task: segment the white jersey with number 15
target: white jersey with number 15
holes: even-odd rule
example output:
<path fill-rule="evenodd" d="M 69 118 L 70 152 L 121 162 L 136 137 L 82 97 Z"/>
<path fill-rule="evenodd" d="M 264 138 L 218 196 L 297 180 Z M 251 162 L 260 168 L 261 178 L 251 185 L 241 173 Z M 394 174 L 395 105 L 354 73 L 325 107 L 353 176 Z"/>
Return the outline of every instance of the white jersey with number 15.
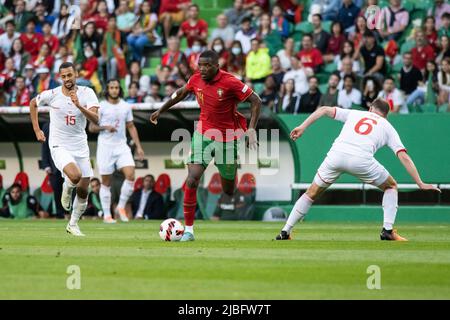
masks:
<path fill-rule="evenodd" d="M 372 112 L 353 110 L 348 110 L 335 107 L 335 119 L 345 123 L 339 135 L 334 142 L 330 151 L 334 151 L 364 158 L 372 158 L 378 149 L 386 145 L 396 154 L 401 151 L 406 150 L 398 134 L 392 125 L 384 118 Z"/>

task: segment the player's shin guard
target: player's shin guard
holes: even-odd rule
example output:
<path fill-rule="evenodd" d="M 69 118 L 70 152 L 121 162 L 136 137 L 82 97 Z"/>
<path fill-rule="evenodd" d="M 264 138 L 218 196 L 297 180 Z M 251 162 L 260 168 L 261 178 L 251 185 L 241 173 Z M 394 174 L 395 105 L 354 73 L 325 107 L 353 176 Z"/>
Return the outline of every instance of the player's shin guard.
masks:
<path fill-rule="evenodd" d="M 313 201 L 305 192 L 297 201 L 294 206 L 283 229 L 282 230 L 287 232 L 289 234 L 296 223 L 305 216 L 308 212 L 310 208 L 313 203 Z"/>
<path fill-rule="evenodd" d="M 186 228 L 185 232 L 186 231 L 193 233 L 193 226 L 194 222 L 195 214 L 197 199 L 196 192 L 197 194 L 197 189 L 195 188 L 190 188 L 186 186 L 184 188 L 184 215 Z"/>
<path fill-rule="evenodd" d="M 87 207 L 87 198 L 84 199 L 77 196 L 76 196 L 73 204 L 73 208 L 70 220 L 70 225 L 77 225 L 78 222 L 80 218 L 85 211 Z"/>
<path fill-rule="evenodd" d="M 384 221 L 383 225 L 384 229 L 388 230 L 392 230 L 394 225 L 397 211 L 398 207 L 398 193 L 397 189 L 391 188 L 390 189 L 386 189 L 384 193 L 382 203 L 384 214 Z"/>
<path fill-rule="evenodd" d="M 104 215 L 103 219 L 111 217 L 111 194 L 110 187 L 101 184 L 100 191 L 100 199 Z"/>
<path fill-rule="evenodd" d="M 134 182 L 135 181 L 125 180 L 124 180 L 123 184 L 122 184 L 120 196 L 118 204 L 118 208 L 125 208 L 126 204 L 133 192 Z"/>

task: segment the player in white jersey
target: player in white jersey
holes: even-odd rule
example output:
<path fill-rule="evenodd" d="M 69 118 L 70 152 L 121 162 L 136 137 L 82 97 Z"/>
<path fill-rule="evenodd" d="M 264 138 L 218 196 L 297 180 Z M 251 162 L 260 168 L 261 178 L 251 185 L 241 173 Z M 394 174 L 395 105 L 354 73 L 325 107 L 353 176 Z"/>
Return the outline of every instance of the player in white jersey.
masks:
<path fill-rule="evenodd" d="M 380 235 L 380 240 L 388 240 L 407 241 L 393 229 L 398 206 L 398 194 L 396 181 L 388 172 L 374 157 L 377 150 L 386 145 L 396 154 L 402 164 L 417 184 L 421 190 L 432 190 L 440 192 L 440 190 L 432 185 L 424 183 L 401 141 L 399 135 L 393 127 L 386 119 L 389 112 L 389 105 L 385 100 L 377 99 L 371 105 L 369 111 L 348 110 L 335 107 L 322 107 L 309 116 L 301 125 L 292 130 L 290 136 L 294 141 L 299 138 L 310 125 L 323 116 L 328 116 L 344 123 L 343 129 L 319 168 L 314 180 L 305 193 L 297 200 L 281 233 L 277 236 L 276 240 L 290 240 L 290 233 L 295 224 L 307 214 L 313 202 L 343 173 L 351 174 L 364 182 L 375 186 L 384 191 L 382 203 L 384 214 L 383 228 Z"/>
<path fill-rule="evenodd" d="M 66 227 L 66 231 L 76 236 L 84 236 L 78 226 L 78 222 L 87 205 L 88 190 L 90 179 L 93 173 L 89 156 L 89 151 L 86 132 L 86 118 L 93 122 L 98 122 L 98 113 L 99 103 L 94 91 L 90 88 L 76 85 L 77 72 L 71 62 L 61 64 L 59 71 L 63 85 L 54 89 L 44 91 L 30 101 L 30 115 L 34 131 L 38 141 L 45 142 L 45 136 L 39 127 L 37 107 L 50 106 L 50 125 L 49 146 L 52 158 L 56 166 L 62 173 L 65 180 L 61 200 L 62 207 L 68 211 L 72 210 L 70 221 Z M 76 196 L 72 207 L 72 193 L 76 187 Z"/>
<path fill-rule="evenodd" d="M 99 124 L 90 123 L 89 127 L 89 131 L 95 133 L 99 133 L 97 147 L 97 162 L 102 181 L 100 191 L 100 198 L 103 210 L 105 223 L 113 223 L 117 222 L 111 217 L 111 193 L 110 189 L 111 183 L 111 176 L 116 169 L 121 170 L 126 178 L 122 184 L 117 211 L 122 221 L 127 222 L 128 218 L 125 209 L 126 204 L 133 191 L 135 175 L 135 163 L 130 149 L 127 144 L 126 130 L 127 130 L 136 146 L 136 153 L 139 160 L 144 159 L 144 152 L 135 126 L 133 122 L 133 116 L 131 106 L 122 99 L 123 94 L 120 86 L 120 82 L 116 79 L 112 79 L 107 82 L 105 93 L 106 100 L 100 103 L 99 116 Z"/>

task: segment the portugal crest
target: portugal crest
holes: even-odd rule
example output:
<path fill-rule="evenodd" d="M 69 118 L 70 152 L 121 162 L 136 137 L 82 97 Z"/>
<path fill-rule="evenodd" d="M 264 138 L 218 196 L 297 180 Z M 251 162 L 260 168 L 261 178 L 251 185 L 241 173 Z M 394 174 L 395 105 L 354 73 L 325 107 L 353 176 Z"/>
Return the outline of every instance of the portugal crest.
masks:
<path fill-rule="evenodd" d="M 219 99 L 221 99 L 223 95 L 223 91 L 220 87 L 217 91 L 217 93 L 219 97 Z"/>

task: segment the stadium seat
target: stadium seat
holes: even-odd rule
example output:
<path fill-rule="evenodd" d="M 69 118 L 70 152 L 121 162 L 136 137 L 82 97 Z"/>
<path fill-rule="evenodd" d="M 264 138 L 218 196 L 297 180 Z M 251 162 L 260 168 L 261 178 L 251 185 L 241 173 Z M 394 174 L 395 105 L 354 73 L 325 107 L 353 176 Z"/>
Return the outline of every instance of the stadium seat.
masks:
<path fill-rule="evenodd" d="M 311 33 L 313 32 L 313 25 L 307 21 L 305 21 L 296 25 L 295 30 L 296 31 L 298 31 L 304 34 Z"/>
<path fill-rule="evenodd" d="M 337 71 L 337 64 L 334 62 L 330 63 L 329 63 L 324 66 L 323 71 L 327 73 L 331 73 L 330 74 L 336 71 Z"/>
<path fill-rule="evenodd" d="M 415 46 L 415 40 L 409 40 L 405 42 L 401 45 L 400 51 L 400 55 L 401 53 L 402 55 L 407 52 L 411 52 L 411 51 Z"/>
<path fill-rule="evenodd" d="M 33 195 L 37 200 L 40 204 L 44 211 L 54 213 L 56 213 L 56 208 L 54 198 L 53 190 L 51 184 L 50 185 L 49 175 L 46 175 L 46 176 L 42 183 L 40 187 L 36 189 Z"/>
<path fill-rule="evenodd" d="M 133 191 L 135 192 L 139 190 L 143 187 L 143 177 L 138 177 L 135 181 L 134 185 L 134 189 Z"/>
<path fill-rule="evenodd" d="M 155 185 L 154 190 L 162 195 L 164 203 L 164 208 L 167 209 L 170 200 L 171 192 L 171 182 L 170 178 L 168 174 L 163 173 L 159 175 L 156 181 Z"/>
<path fill-rule="evenodd" d="M 23 192 L 26 192 L 28 195 L 29 193 L 29 186 L 30 186 L 29 182 L 29 178 L 27 173 L 23 172 L 19 172 L 16 176 L 14 180 L 14 184 L 19 184 L 21 187 Z"/>
<path fill-rule="evenodd" d="M 237 202 L 235 210 L 239 220 L 252 220 L 254 216 L 255 212 L 256 190 L 256 180 L 253 174 L 249 173 L 246 173 L 242 175 L 237 188 L 238 193 L 242 200 Z"/>

